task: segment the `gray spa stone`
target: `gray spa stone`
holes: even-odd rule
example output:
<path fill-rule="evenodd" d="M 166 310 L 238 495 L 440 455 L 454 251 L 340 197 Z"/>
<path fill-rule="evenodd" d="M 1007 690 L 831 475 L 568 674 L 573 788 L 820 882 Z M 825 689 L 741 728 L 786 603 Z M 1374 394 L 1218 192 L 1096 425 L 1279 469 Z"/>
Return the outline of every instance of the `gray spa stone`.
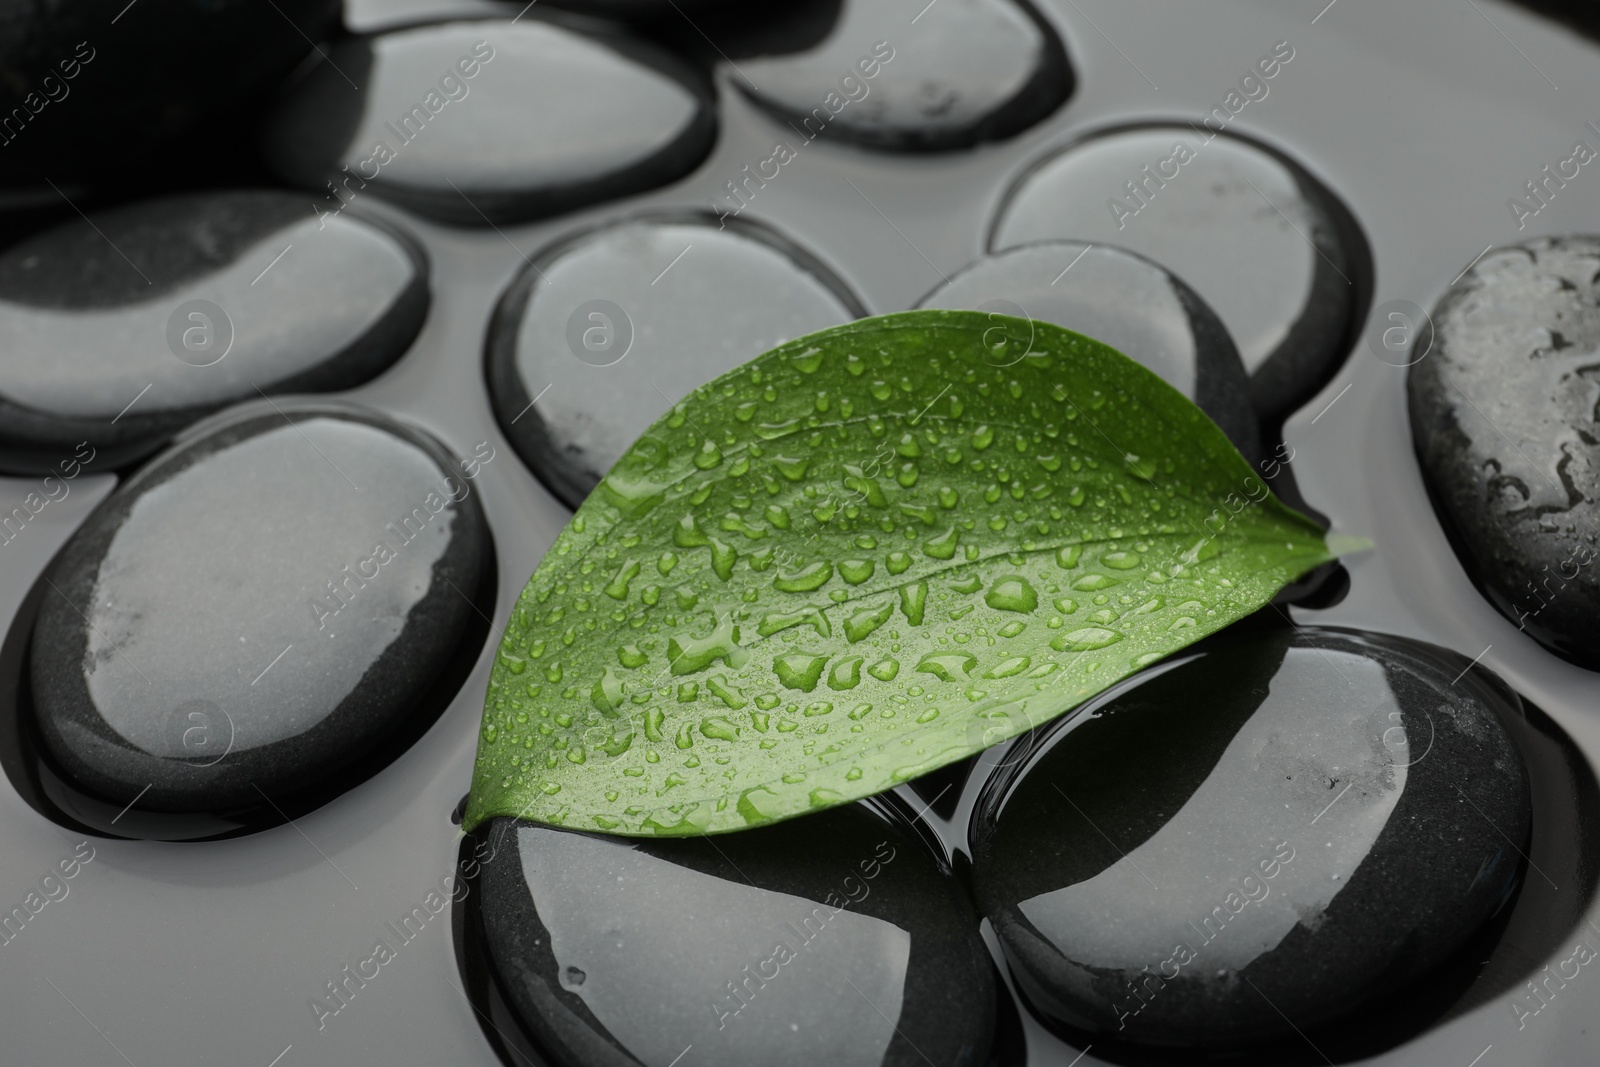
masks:
<path fill-rule="evenodd" d="M 1500 717 L 1521 714 L 1512 695 L 1463 656 L 1400 638 L 1338 630 L 1303 628 L 1232 637 L 1181 655 L 1036 735 L 1028 752 L 984 788 L 972 826 L 974 886 L 1023 994 L 1044 1021 L 1067 1032 L 1142 1045 L 1221 1051 L 1334 1025 L 1362 1025 L 1363 1010 L 1399 999 L 1464 945 L 1505 904 L 1521 879 L 1532 821 L 1529 775 Z"/>
<path fill-rule="evenodd" d="M 996 1027 L 994 967 L 978 935 L 977 919 L 954 881 L 905 830 L 866 805 L 851 805 L 768 827 L 710 839 L 636 840 L 583 835 L 500 817 L 476 832 L 488 836 L 478 903 L 490 969 L 523 1029 L 554 1063 L 574 1067 L 644 1064 L 665 1067 L 684 1052 L 706 1067 L 814 1067 L 923 1067 L 927 1064 L 985 1065 Z"/>
<path fill-rule="evenodd" d="M 800 53 L 741 60 L 730 81 L 808 140 L 820 136 L 887 150 L 926 151 L 965 148 L 1013 135 L 1041 120 L 1065 101 L 1074 85 L 1062 42 L 1048 21 L 1027 0 L 941 0 L 919 13 L 877 0 L 844 0 L 839 18 L 822 42 Z"/>
<path fill-rule="evenodd" d="M 321 211 L 334 213 L 366 196 L 380 196 L 444 222 L 477 227 L 545 216 L 658 187 L 692 170 L 710 152 L 717 126 L 710 81 L 686 62 L 652 45 L 588 22 L 583 33 L 532 9 L 517 19 L 454 20 L 350 38 L 328 47 L 328 59 L 311 64 L 285 92 L 263 130 L 263 150 L 270 165 L 285 178 L 317 192 Z"/>
<path fill-rule="evenodd" d="M 150 454 L 184 426 L 226 405 L 267 394 L 348 389 L 377 375 L 403 353 L 419 330 L 428 310 L 428 265 L 419 244 L 393 227 L 352 213 L 318 222 L 300 195 L 253 190 L 188 194 L 147 201 L 64 223 L 0 253 L 0 472 L 48 472 L 83 441 L 97 452 L 95 469 L 112 469 Z"/>
<path fill-rule="evenodd" d="M 682 214 L 642 216 L 575 234 L 545 249 L 515 278 L 497 306 L 486 341 L 486 372 L 491 401 L 503 431 L 529 467 L 567 504 L 575 509 L 640 433 L 693 389 L 789 339 L 864 316 L 867 311 L 826 266 L 769 228 L 742 220 Z"/>
<path fill-rule="evenodd" d="M 197 427 L 119 486 L 84 523 L 46 572 L 30 650 L 31 706 L 42 745 L 65 779 L 91 796 L 149 812 L 228 812 L 291 804 L 308 790 L 329 795 L 371 774 L 370 761 L 400 737 L 416 737 L 442 706 L 426 706 L 424 695 L 451 659 L 480 609 L 471 601 L 492 566 L 492 549 L 473 481 L 493 449 L 460 461 L 429 435 L 342 401 L 287 400 L 246 404 Z"/>
<path fill-rule="evenodd" d="M 1206 127 L 1173 125 L 1119 128 L 1091 136 L 1035 163 L 1007 195 L 989 243 L 994 252 L 1053 237 L 1111 244 L 1145 255 L 1183 280 L 1205 299 L 1229 330 L 1251 379 L 1255 404 L 1265 419 L 1281 419 L 1320 390 L 1335 375 L 1346 353 L 1362 277 L 1352 226 L 1332 194 L 1298 165 L 1247 140 Z"/>
<path fill-rule="evenodd" d="M 1434 308 L 1431 350 L 1412 353 L 1408 384 L 1413 441 L 1436 509 L 1470 578 L 1497 609 L 1530 636 L 1563 657 L 1590 668 L 1600 668 L 1600 579 L 1595 562 L 1600 543 L 1600 435 L 1595 426 L 1600 342 L 1600 237 L 1573 236 L 1541 238 L 1488 252 L 1450 288 Z"/>
<path fill-rule="evenodd" d="M 47 182 L 71 191 L 68 183 L 87 178 L 113 187 L 154 166 L 174 169 L 189 167 L 202 148 L 215 167 L 236 121 L 230 113 L 256 106 L 339 23 L 340 0 L 208 0 L 178 4 L 146 3 L 109 5 L 98 0 L 51 0 L 47 3 L 12 2 L 0 13 L 0 184 L 34 183 L 60 206 L 63 197 Z"/>
<path fill-rule="evenodd" d="M 1152 261 L 1113 246 L 1072 241 L 1048 241 L 986 256 L 948 279 L 920 301 L 918 307 L 979 310 L 1049 322 L 1104 342 L 1156 373 L 1210 416 L 1249 460 L 1257 461 L 1261 449 L 1258 423 L 1249 398 L 1249 382 L 1232 341 L 1218 317 L 1190 287 Z M 1025 344 L 1010 359 L 1024 359 Z"/>

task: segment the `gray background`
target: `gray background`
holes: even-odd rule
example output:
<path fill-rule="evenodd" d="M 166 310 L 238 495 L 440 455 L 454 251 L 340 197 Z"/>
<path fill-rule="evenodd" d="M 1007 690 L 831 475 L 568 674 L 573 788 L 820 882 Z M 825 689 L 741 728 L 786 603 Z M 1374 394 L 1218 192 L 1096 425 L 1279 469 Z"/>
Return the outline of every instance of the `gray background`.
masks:
<path fill-rule="evenodd" d="M 1245 2 L 1040 0 L 1066 42 L 1080 83 L 1065 108 L 1006 144 L 943 156 L 895 156 L 814 142 L 745 212 L 785 230 L 842 274 L 876 313 L 907 308 L 945 275 L 977 257 L 1004 189 L 1033 159 L 1093 128 L 1147 118 L 1200 118 L 1275 41 L 1290 40 L 1297 56 L 1231 127 L 1284 148 L 1341 195 L 1364 227 L 1376 260 L 1375 305 L 1401 298 L 1427 307 L 1483 248 L 1543 233 L 1584 232 L 1598 202 L 1600 169 L 1587 166 L 1521 234 L 1505 202 L 1546 164 L 1562 159 L 1600 113 L 1600 51 L 1562 28 L 1491 0 Z M 457 833 L 447 817 L 468 783 L 492 641 L 454 704 L 420 742 L 384 772 L 295 824 L 237 840 L 191 845 L 95 840 L 96 858 L 0 954 L 0 1061 L 10 1064 L 112 1065 L 497 1063 L 460 988 L 447 916 L 440 916 L 319 1033 L 307 1001 L 453 868 Z M 1403 374 L 1359 345 L 1339 377 L 1287 426 L 1302 491 L 1341 531 L 1367 535 L 1379 547 L 1347 561 L 1354 589 L 1339 607 L 1296 617 L 1418 636 L 1475 656 L 1552 714 L 1592 758 L 1600 753 L 1599 676 L 1564 663 L 1520 635 L 1471 588 L 1427 504 L 1407 433 Z M 420 339 L 386 375 L 348 395 L 431 429 L 463 456 L 481 439 L 499 448 L 477 483 L 497 540 L 501 580 L 496 625 L 568 515 L 507 447 L 490 414 L 479 367 L 491 304 L 526 256 L 566 231 L 643 206 L 703 206 L 743 165 L 764 159 L 785 131 L 729 88 L 723 71 L 721 136 L 710 158 L 687 179 L 643 197 L 499 232 L 450 230 L 364 202 L 420 234 L 432 255 L 436 300 Z M 1507 995 L 1373 1062 L 1465 1066 L 1591 1063 L 1600 978 L 1588 968 L 1520 1032 Z M 84 475 L 0 551 L 0 616 L 8 618 L 55 550 L 111 487 L 110 477 Z M 0 778 L 0 910 L 10 910 L 80 840 L 37 814 Z M 397 11 L 484 9 L 416 1 L 352 0 L 351 23 L 375 26 Z M 1067 1065 L 1077 1054 L 1027 1022 L 1034 1064 Z M 0 478 L 0 511 L 19 503 L 34 482 Z"/>

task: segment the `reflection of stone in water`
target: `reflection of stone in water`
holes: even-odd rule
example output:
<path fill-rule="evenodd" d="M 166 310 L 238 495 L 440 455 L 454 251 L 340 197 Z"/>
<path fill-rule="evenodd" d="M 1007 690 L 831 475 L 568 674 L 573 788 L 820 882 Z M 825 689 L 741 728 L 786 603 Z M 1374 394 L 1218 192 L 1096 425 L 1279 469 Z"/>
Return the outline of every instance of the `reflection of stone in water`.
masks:
<path fill-rule="evenodd" d="M 562 987 L 578 995 L 600 1023 L 642 1063 L 668 1064 L 692 1042 L 697 1064 L 763 1063 L 774 1048 L 804 1049 L 807 1061 L 841 1067 L 866 1067 L 881 1061 L 902 1010 L 911 944 L 911 933 L 884 920 L 789 894 L 724 880 L 669 862 L 617 841 L 521 827 L 522 870 L 533 899 L 550 903 L 541 909 Z M 587 902 L 582 909 L 558 906 L 581 895 Z M 661 1006 L 661 1013 L 639 1011 L 642 1000 Z M 878 1011 L 857 1010 L 864 995 Z M 652 1019 L 673 1020 L 667 1028 Z M 663 908 L 675 909 L 668 922 Z"/>
<path fill-rule="evenodd" d="M 1405 788 L 1407 757 L 1378 740 L 1399 710 L 1380 664 L 1347 652 L 1290 650 L 1296 669 L 1273 678 L 1270 697 L 1229 745 L 1212 774 L 1157 833 L 1128 852 L 1128 862 L 1115 864 L 1093 878 L 1020 902 L 1022 913 L 1041 930 L 1074 943 L 1080 962 L 1093 966 L 1137 970 L 1145 961 L 1163 959 L 1174 941 L 1189 935 L 1164 903 L 1174 897 L 1205 901 L 1224 896 L 1255 847 L 1268 847 L 1314 822 L 1326 841 L 1317 864 L 1290 866 L 1269 897 L 1256 907 L 1253 920 L 1210 949 L 1210 966 L 1237 971 L 1278 945 L 1298 923 L 1313 925 L 1373 846 Z M 1318 691 L 1346 687 L 1348 678 L 1382 697 L 1369 710 L 1307 721 L 1303 708 L 1316 705 Z M 1155 891 L 1140 871 L 1162 888 Z"/>

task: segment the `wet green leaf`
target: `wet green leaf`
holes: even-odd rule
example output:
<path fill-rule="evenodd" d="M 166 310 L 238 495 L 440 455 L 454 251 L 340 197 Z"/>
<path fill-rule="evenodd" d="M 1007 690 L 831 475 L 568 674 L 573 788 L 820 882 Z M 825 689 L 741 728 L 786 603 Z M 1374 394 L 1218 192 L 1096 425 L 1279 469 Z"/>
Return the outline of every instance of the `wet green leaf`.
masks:
<path fill-rule="evenodd" d="M 555 541 L 513 609 L 489 683 L 466 828 L 499 814 L 618 834 L 701 834 L 737 830 L 871 795 L 1059 716 L 1119 679 L 1262 607 L 1285 583 L 1333 557 L 1318 527 L 1277 500 L 1210 420 L 1155 375 L 1105 345 L 1062 329 L 972 312 L 917 311 L 866 320 L 789 342 L 696 391 L 642 435 Z"/>

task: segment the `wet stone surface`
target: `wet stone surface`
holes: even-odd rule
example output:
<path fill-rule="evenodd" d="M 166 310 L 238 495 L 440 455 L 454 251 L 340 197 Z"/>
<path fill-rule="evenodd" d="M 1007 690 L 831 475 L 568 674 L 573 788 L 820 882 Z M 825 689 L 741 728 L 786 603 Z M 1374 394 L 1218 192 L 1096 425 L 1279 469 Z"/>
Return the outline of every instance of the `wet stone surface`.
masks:
<path fill-rule="evenodd" d="M 328 391 L 353 387 L 381 372 L 405 351 L 422 325 L 428 306 L 428 267 L 420 246 L 390 226 L 348 213 L 319 224 L 300 195 L 266 191 L 191 194 L 149 201 L 65 223 L 0 253 L 0 470 L 23 473 L 48 471 L 85 441 L 98 469 L 109 469 L 150 454 L 180 428 L 228 404 L 274 392 Z"/>
<path fill-rule="evenodd" d="M 1600 391 L 1600 237 L 1544 238 L 1486 253 L 1444 296 L 1433 311 L 1432 350 L 1410 353 L 1409 404 L 1413 440 L 1437 511 L 1469 575 L 1495 607 L 1531 637 L 1563 656 L 1590 668 L 1600 668 L 1600 577 L 1595 563 L 1600 532 L 1600 435 L 1594 426 Z"/>
<path fill-rule="evenodd" d="M 919 302 L 918 307 L 981 310 L 1053 323 L 1101 341 L 1141 363 L 1202 408 L 1252 462 L 1260 457 L 1259 427 L 1249 397 L 1249 383 L 1234 344 L 1218 317 L 1190 287 L 1148 259 L 1112 246 L 1052 240 L 988 256 L 957 273 Z M 1006 363 L 1025 359 L 1032 339 L 1021 335 L 1003 358 Z"/>
<path fill-rule="evenodd" d="M 46 572 L 30 652 L 31 706 L 42 745 L 65 779 L 89 795 L 151 811 L 214 812 L 287 803 L 305 791 L 336 792 L 371 772 L 362 765 L 398 740 L 413 740 L 439 710 L 423 700 L 476 616 L 472 601 L 492 563 L 492 549 L 473 480 L 494 452 L 486 445 L 459 461 L 433 439 L 375 413 L 339 402 L 287 401 L 247 405 L 204 425 L 129 479 L 94 512 Z"/>
<path fill-rule="evenodd" d="M 1355 240 L 1333 195 L 1297 166 L 1251 142 L 1205 127 L 1144 125 L 1097 134 L 1037 163 L 1011 191 L 991 237 L 991 249 L 1000 250 L 1053 237 L 1120 246 L 1148 257 L 1192 286 L 1220 316 L 1233 338 L 1251 380 L 1254 403 L 1265 419 L 1283 417 L 1312 396 L 1338 371 L 1359 292 L 1361 254 L 1350 246 Z"/>
<path fill-rule="evenodd" d="M 1212 644 L 1098 702 L 1088 713 L 1048 728 L 1026 760 L 986 787 L 972 826 L 976 890 L 1025 997 L 1048 1023 L 1067 1032 L 1150 1046 L 1227 1047 L 1283 1038 L 1335 1022 L 1362 1023 L 1373 1004 L 1425 987 L 1509 897 L 1519 880 L 1531 822 L 1528 778 L 1520 755 L 1496 716 L 1508 713 L 1507 696 L 1474 673 L 1451 679 L 1468 661 L 1428 645 L 1350 631 L 1264 632 Z"/>
<path fill-rule="evenodd" d="M 633 219 L 577 235 L 545 250 L 514 281 L 496 308 L 487 343 L 488 388 L 500 425 L 527 464 L 567 505 L 576 508 L 641 432 L 690 391 L 789 339 L 866 315 L 858 301 L 824 265 L 771 230 L 734 219 L 719 227 L 712 216 L 684 215 Z"/>
<path fill-rule="evenodd" d="M 348 39 L 328 49 L 329 60 L 310 67 L 289 90 L 266 125 L 263 141 L 268 162 L 283 176 L 321 194 L 326 213 L 374 194 L 445 222 L 476 226 L 540 217 L 654 188 L 687 173 L 705 157 L 715 137 L 716 120 L 710 86 L 689 64 L 651 45 L 601 30 L 579 33 L 531 11 L 518 20 L 455 21 Z"/>
<path fill-rule="evenodd" d="M 844 0 L 837 22 L 823 41 L 801 53 L 741 61 L 731 81 L 807 140 L 822 136 L 889 150 L 943 150 L 963 148 L 1013 135 L 1045 117 L 1067 99 L 1073 83 L 1061 39 L 1033 6 L 1013 0 L 945 0 L 912 18 L 895 6 L 867 0 Z"/>
<path fill-rule="evenodd" d="M 643 841 L 582 835 L 499 817 L 482 829 L 489 846 L 478 899 L 490 968 L 524 1030 L 551 1061 L 570 1067 L 638 1063 L 666 1067 L 690 1045 L 696 1064 L 863 1067 L 986 1063 L 995 1028 L 995 975 L 969 906 L 919 843 L 868 805 L 853 805 L 747 833 L 680 841 Z"/>

